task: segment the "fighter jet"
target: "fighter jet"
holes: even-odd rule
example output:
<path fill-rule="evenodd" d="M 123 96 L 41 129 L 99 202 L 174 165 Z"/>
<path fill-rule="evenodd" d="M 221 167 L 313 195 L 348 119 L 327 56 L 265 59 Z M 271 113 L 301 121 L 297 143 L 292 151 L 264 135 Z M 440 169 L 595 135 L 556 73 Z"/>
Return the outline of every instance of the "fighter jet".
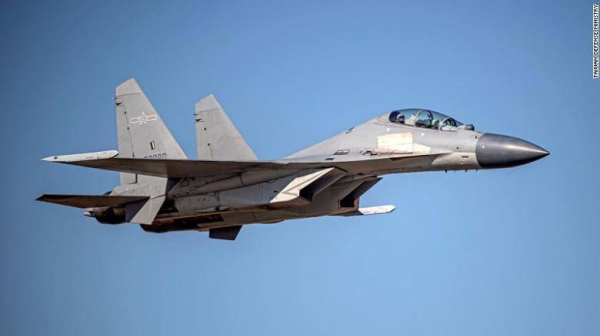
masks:
<path fill-rule="evenodd" d="M 144 231 L 158 233 L 177 231 L 208 231 L 210 238 L 234 240 L 243 225 L 257 223 L 270 224 L 292 219 L 326 216 L 355 216 L 385 214 L 393 211 L 396 207 L 387 205 L 363 208 L 359 206 L 361 196 L 388 174 L 434 171 L 461 171 L 513 167 L 529 163 L 549 155 L 548 151 L 530 142 L 509 136 L 477 132 L 472 124 L 463 124 L 452 117 L 428 109 L 412 108 L 397 110 L 380 115 L 341 133 L 280 160 L 260 161 L 212 94 L 196 102 L 194 111 L 198 160 L 188 159 L 136 81 L 130 78 L 116 88 L 115 102 L 118 136 L 118 150 L 46 157 L 44 161 L 115 171 L 120 172 L 120 184 L 104 195 L 77 195 L 45 194 L 36 200 L 87 209 L 84 214 L 104 224 L 138 223 Z"/>

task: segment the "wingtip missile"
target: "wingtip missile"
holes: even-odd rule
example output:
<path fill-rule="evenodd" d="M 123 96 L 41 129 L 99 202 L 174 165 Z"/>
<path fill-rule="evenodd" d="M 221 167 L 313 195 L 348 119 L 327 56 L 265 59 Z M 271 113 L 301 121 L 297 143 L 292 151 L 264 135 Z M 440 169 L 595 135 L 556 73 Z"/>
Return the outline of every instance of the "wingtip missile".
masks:
<path fill-rule="evenodd" d="M 107 159 L 116 157 L 119 153 L 115 150 L 108 150 L 110 151 L 93 152 L 89 153 L 71 154 L 67 155 L 51 156 L 41 159 L 42 161 L 51 162 L 56 162 L 63 163 L 83 161 L 96 160 Z"/>

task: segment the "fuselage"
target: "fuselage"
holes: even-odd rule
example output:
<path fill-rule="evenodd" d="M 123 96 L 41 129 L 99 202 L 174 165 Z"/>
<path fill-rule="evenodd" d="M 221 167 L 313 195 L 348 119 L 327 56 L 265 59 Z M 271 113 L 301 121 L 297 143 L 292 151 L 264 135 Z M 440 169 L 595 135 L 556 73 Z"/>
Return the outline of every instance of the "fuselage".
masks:
<path fill-rule="evenodd" d="M 194 179 L 180 182 L 169 193 L 173 211 L 159 214 L 156 227 L 142 226 L 145 230 L 159 232 L 176 230 L 203 229 L 253 223 L 272 223 L 290 219 L 349 213 L 357 210 L 360 197 L 367 189 L 349 198 L 350 194 L 362 185 L 370 187 L 379 181 L 379 177 L 388 174 L 433 171 L 471 170 L 512 167 L 533 161 L 549 154 L 544 149 L 518 138 L 478 132 L 470 125 L 463 125 L 451 119 L 451 125 L 442 126 L 443 120 L 411 123 L 405 118 L 404 122 L 395 122 L 394 112 L 381 115 L 283 159 L 282 162 L 322 162 L 324 167 L 336 167 L 343 172 L 344 176 L 317 194 L 314 199 L 302 201 L 279 208 L 272 203 L 274 196 L 291 181 L 307 173 L 303 171 L 266 171 L 243 175 L 217 177 L 212 181 Z M 427 110 L 411 109 L 419 114 Z"/>

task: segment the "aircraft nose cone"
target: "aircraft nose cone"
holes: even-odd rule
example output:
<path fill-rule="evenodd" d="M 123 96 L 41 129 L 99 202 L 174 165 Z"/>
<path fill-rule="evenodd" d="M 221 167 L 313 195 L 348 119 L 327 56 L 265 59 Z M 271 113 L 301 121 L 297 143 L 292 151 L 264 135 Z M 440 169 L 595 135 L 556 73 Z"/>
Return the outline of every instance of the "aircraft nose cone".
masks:
<path fill-rule="evenodd" d="M 480 137 L 477 144 L 476 153 L 476 157 L 479 164 L 482 168 L 504 168 L 518 166 L 532 162 L 542 158 L 550 154 L 548 151 L 532 143 L 518 138 L 501 135 L 486 133 Z"/>

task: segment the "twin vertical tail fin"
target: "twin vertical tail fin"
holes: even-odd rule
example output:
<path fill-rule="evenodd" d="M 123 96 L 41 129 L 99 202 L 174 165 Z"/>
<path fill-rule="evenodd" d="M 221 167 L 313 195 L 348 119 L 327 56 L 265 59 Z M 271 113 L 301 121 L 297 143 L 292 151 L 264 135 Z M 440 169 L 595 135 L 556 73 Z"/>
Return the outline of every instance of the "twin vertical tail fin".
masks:
<path fill-rule="evenodd" d="M 198 157 L 200 160 L 239 161 L 257 160 L 256 156 L 214 96 L 211 94 L 198 101 L 195 105 L 195 111 L 194 115 L 197 140 Z"/>
<path fill-rule="evenodd" d="M 118 140 L 119 158 L 180 159 L 186 159 L 187 157 L 166 126 L 159 115 L 133 77 L 117 86 L 115 98 Z M 168 183 L 167 178 L 133 174 L 129 173 L 120 173 L 121 185 L 141 183 L 145 184 L 150 194 L 148 199 L 126 204 L 126 221 L 143 224 L 151 224 L 160 210 L 165 200 L 165 195 Z"/>
<path fill-rule="evenodd" d="M 119 157 L 129 158 L 186 159 L 187 157 L 166 126 L 136 81 L 132 78 L 117 86 L 115 100 L 117 125 Z M 147 177 L 126 173 L 121 173 L 121 185 L 137 183 L 139 178 L 143 179 Z"/>
<path fill-rule="evenodd" d="M 159 115 L 135 80 L 130 79 L 117 86 L 115 96 L 118 142 L 118 158 L 157 159 L 156 163 L 168 164 L 166 159 L 184 160 L 188 158 L 163 122 Z M 120 176 L 121 186 L 136 184 L 136 187 L 117 188 L 109 195 L 44 195 L 37 200 L 48 202 L 81 207 L 120 207 L 125 209 L 125 221 L 143 224 L 152 224 L 164 203 L 170 182 L 168 177 L 145 175 L 135 170 L 121 170 Z M 198 151 L 199 157 L 204 160 L 225 161 L 240 161 L 257 160 L 256 156 L 215 98 L 210 94 L 195 105 L 195 115 Z M 116 151 L 101 152 L 50 157 L 43 160 L 55 162 L 70 163 L 89 161 L 106 162 L 101 159 L 115 158 Z M 240 228 L 230 231 L 219 231 L 211 232 L 211 236 L 219 237 L 235 237 Z M 134 190 L 136 195 L 131 195 L 130 190 Z M 91 216 L 91 211 L 85 213 Z"/>

